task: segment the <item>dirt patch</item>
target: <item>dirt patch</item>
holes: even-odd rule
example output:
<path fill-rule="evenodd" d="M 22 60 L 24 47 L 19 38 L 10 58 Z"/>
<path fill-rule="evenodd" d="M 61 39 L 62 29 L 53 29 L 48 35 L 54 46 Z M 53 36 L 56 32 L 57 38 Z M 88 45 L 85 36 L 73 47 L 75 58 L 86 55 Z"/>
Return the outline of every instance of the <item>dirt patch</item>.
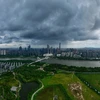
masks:
<path fill-rule="evenodd" d="M 71 83 L 73 84 L 68 84 L 69 87 L 73 95 L 79 100 L 84 100 L 84 98 L 82 94 L 82 86 L 78 83 Z"/>

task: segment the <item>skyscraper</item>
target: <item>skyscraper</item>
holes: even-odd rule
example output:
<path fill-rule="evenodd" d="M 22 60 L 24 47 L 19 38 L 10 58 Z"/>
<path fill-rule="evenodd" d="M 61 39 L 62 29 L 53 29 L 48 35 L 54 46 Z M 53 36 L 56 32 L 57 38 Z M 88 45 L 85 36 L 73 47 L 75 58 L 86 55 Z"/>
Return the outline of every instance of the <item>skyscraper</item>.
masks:
<path fill-rule="evenodd" d="M 20 46 L 19 49 L 19 51 L 22 51 L 22 46 Z"/>
<path fill-rule="evenodd" d="M 29 52 L 31 50 L 31 46 L 29 44 L 28 48 Z"/>
<path fill-rule="evenodd" d="M 59 43 L 59 51 L 61 51 L 61 43 Z"/>
<path fill-rule="evenodd" d="M 47 43 L 47 53 L 49 53 L 49 49 L 50 49 L 49 45 Z"/>

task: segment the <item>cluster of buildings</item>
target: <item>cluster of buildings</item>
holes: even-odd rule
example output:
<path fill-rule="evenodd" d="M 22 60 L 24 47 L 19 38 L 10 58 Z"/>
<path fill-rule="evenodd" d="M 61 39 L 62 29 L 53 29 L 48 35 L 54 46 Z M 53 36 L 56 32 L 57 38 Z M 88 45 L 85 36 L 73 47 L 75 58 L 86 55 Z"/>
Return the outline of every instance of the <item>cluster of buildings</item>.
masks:
<path fill-rule="evenodd" d="M 12 70 L 15 68 L 17 68 L 23 65 L 25 63 L 19 62 L 0 62 L 0 73 L 5 72 L 9 70 L 11 71 Z"/>
<path fill-rule="evenodd" d="M 49 54 L 56 55 L 57 53 L 61 53 L 61 43 L 59 43 L 59 47 L 58 48 L 54 48 L 49 45 L 48 44 L 46 48 L 31 48 L 30 44 L 27 48 L 23 48 L 21 45 L 19 48 L 15 49 L 16 48 L 12 49 L 13 48 L 9 49 L 0 49 L 0 56 L 44 56 L 42 55 L 47 54 L 51 55 Z"/>
<path fill-rule="evenodd" d="M 47 47 L 45 48 L 31 48 L 30 44 L 27 48 L 23 48 L 21 45 L 19 48 L 14 49 L 10 48 L 12 49 L 0 49 L 0 56 L 9 56 L 7 57 L 12 56 L 32 56 L 36 57 L 41 56 L 46 56 L 44 55 L 48 56 L 52 56 L 63 57 L 80 58 L 84 58 L 95 59 L 100 59 L 100 49 L 89 48 L 77 49 L 63 48 L 61 48 L 61 44 L 60 42 L 57 48 L 53 48 L 53 47 L 47 44 Z"/>
<path fill-rule="evenodd" d="M 100 49 L 86 49 L 82 48 L 84 49 L 67 49 L 63 51 L 63 49 L 60 55 L 59 53 L 57 56 L 65 57 L 78 58 L 83 58 L 87 59 L 85 58 L 90 59 L 100 59 Z"/>

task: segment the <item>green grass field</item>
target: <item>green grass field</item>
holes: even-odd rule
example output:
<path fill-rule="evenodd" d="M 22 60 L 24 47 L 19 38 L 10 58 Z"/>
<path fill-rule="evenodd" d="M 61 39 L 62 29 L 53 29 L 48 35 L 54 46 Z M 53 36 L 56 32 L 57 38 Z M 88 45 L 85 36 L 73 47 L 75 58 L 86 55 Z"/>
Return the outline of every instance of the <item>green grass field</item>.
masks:
<path fill-rule="evenodd" d="M 60 84 L 58 85 L 53 85 L 46 87 L 44 88 L 46 89 L 44 89 L 37 94 L 38 96 L 34 99 L 37 100 L 44 100 L 45 97 L 45 100 L 54 100 L 52 99 L 57 97 L 58 99 L 56 100 L 69 100 L 71 99 L 67 96 L 65 95 L 67 95 L 66 92 L 66 90 L 65 92 Z"/>
<path fill-rule="evenodd" d="M 100 91 L 100 74 L 96 73 L 92 73 L 94 74 L 78 74 L 76 75 L 89 83 L 89 84 L 95 88 Z"/>
<path fill-rule="evenodd" d="M 42 79 L 42 81 L 44 85 L 44 87 L 46 87 L 50 85 L 54 85 L 61 84 L 64 88 L 68 95 L 71 99 L 72 100 L 100 100 L 100 96 L 93 91 L 80 81 L 78 77 L 75 76 L 77 75 L 71 74 L 64 74 L 58 73 L 60 74 L 54 74 L 56 75 L 45 77 L 47 78 Z M 72 91 L 71 87 L 72 89 L 74 86 L 75 85 L 76 85 L 82 88 L 80 90 L 80 88 L 76 90 Z M 40 95 L 37 95 L 37 98 L 40 98 Z M 40 92 L 44 91 L 46 90 L 43 90 Z M 44 97 L 45 98 L 47 95 L 44 96 Z M 40 100 L 42 100 L 41 98 Z M 48 98 L 47 100 L 49 100 Z M 80 98 L 81 97 L 83 98 Z"/>

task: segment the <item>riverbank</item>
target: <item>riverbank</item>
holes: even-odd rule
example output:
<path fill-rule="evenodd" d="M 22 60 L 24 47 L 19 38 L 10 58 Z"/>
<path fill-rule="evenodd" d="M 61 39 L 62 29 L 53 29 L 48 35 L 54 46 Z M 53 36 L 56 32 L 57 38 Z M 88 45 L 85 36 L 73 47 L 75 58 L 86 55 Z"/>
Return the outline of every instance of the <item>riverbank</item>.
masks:
<path fill-rule="evenodd" d="M 61 60 L 73 60 L 86 61 L 100 61 L 100 58 L 84 58 L 80 57 L 80 58 L 68 57 L 53 57 Z"/>

